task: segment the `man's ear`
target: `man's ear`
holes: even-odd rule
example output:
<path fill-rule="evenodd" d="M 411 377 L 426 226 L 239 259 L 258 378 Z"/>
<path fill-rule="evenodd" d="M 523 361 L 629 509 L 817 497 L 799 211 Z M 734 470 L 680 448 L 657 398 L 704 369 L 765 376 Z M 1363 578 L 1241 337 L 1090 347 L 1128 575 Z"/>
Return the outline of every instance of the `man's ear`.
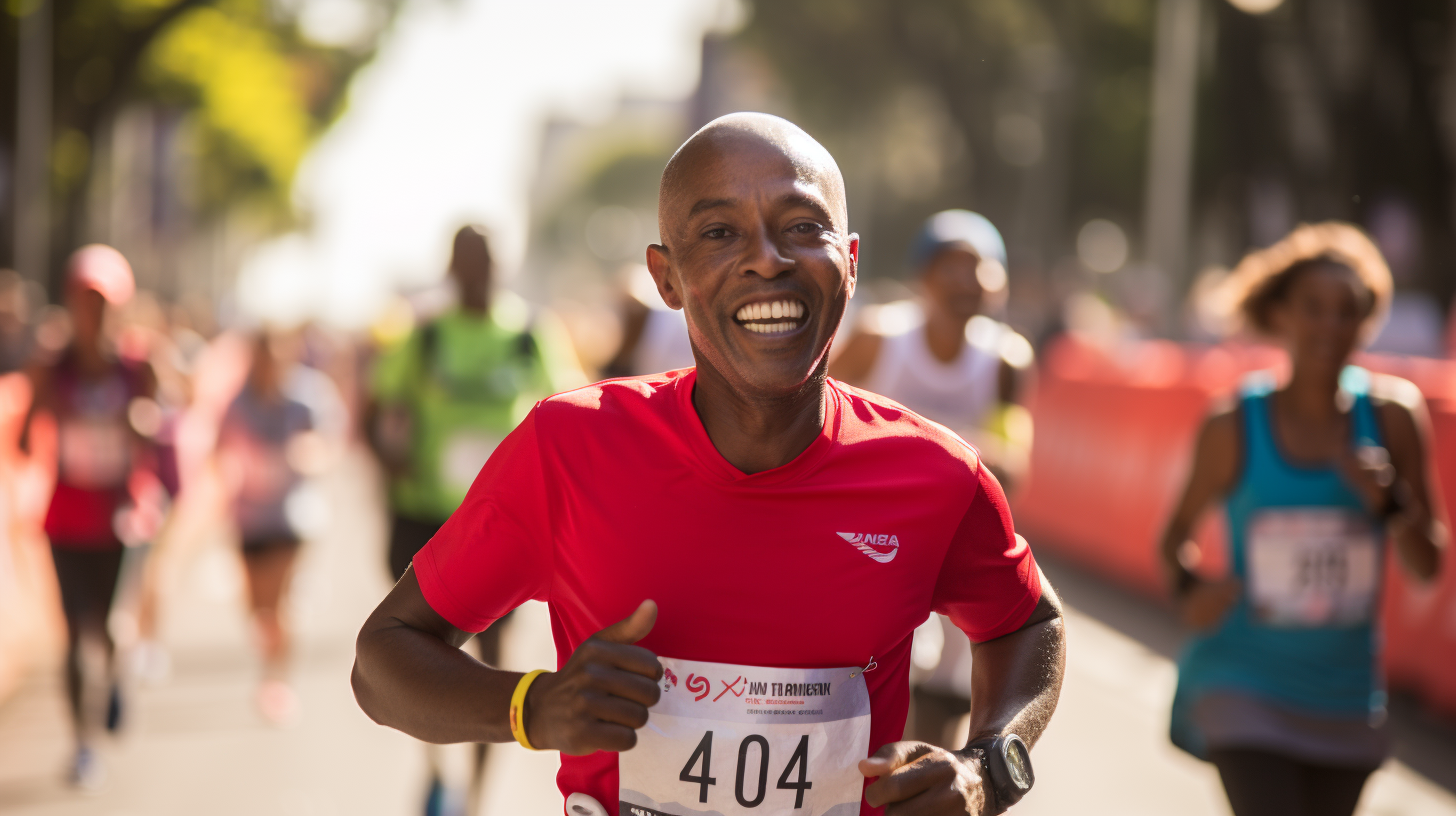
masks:
<path fill-rule="evenodd" d="M 646 260 L 649 271 L 653 278 L 660 296 L 666 305 L 673 309 L 679 310 L 683 308 L 682 300 L 679 292 L 674 284 L 671 267 L 668 257 L 668 250 L 664 245 L 652 244 L 646 249 Z"/>
<path fill-rule="evenodd" d="M 851 233 L 849 237 L 849 261 L 850 259 L 848 286 L 847 287 L 849 297 L 852 298 L 856 289 L 858 264 L 859 244 L 860 239 L 857 233 Z"/>

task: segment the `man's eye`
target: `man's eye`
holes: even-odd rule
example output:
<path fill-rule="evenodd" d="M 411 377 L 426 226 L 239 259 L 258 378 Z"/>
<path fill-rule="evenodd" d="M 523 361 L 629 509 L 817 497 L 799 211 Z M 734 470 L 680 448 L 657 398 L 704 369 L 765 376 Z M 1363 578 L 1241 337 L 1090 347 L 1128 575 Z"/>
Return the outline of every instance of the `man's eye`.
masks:
<path fill-rule="evenodd" d="M 792 226 L 789 231 L 801 234 L 813 234 L 823 230 L 823 226 L 812 222 L 803 222 Z"/>
<path fill-rule="evenodd" d="M 729 233 L 726 228 L 719 227 L 707 230 L 703 235 L 707 238 L 712 239 L 716 239 L 728 237 Z"/>

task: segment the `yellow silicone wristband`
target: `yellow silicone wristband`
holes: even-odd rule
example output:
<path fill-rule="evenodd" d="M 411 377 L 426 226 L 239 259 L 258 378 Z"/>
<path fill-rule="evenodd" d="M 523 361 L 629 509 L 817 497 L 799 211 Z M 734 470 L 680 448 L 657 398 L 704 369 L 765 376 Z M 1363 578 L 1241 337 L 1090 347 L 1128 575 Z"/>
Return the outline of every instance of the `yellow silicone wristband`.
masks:
<path fill-rule="evenodd" d="M 547 671 L 539 669 L 523 675 L 515 689 L 512 696 L 509 709 L 509 723 L 512 734 L 518 743 L 529 750 L 539 750 L 531 745 L 527 737 L 525 725 L 525 700 L 528 689 L 535 679 Z"/>

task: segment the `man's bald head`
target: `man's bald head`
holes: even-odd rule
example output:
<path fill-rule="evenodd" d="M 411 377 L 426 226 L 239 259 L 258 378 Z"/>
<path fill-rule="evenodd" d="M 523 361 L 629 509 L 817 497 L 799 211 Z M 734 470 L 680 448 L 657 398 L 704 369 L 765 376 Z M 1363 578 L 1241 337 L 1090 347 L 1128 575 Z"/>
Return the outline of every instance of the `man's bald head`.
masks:
<path fill-rule="evenodd" d="M 733 172 L 735 164 L 779 160 L 801 181 L 819 187 L 835 229 L 847 232 L 847 207 L 842 176 L 834 159 L 824 147 L 799 127 L 781 117 L 760 113 L 734 113 L 713 120 L 690 137 L 673 155 L 663 172 L 659 192 L 659 227 L 661 239 L 670 247 L 676 228 L 698 202 L 690 199 L 695 195 L 695 181 L 701 173 Z"/>

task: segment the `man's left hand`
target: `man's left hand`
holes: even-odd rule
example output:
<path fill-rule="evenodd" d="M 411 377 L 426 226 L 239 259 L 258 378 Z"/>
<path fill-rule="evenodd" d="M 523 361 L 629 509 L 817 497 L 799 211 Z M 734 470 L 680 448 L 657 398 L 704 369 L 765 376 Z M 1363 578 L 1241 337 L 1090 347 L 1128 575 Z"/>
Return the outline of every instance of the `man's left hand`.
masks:
<path fill-rule="evenodd" d="M 982 816 L 986 799 L 979 762 L 974 758 L 918 741 L 902 741 L 885 745 L 873 755 L 859 763 L 859 770 L 866 778 L 879 777 L 865 789 L 865 801 L 873 807 L 884 807 L 887 816 Z"/>

